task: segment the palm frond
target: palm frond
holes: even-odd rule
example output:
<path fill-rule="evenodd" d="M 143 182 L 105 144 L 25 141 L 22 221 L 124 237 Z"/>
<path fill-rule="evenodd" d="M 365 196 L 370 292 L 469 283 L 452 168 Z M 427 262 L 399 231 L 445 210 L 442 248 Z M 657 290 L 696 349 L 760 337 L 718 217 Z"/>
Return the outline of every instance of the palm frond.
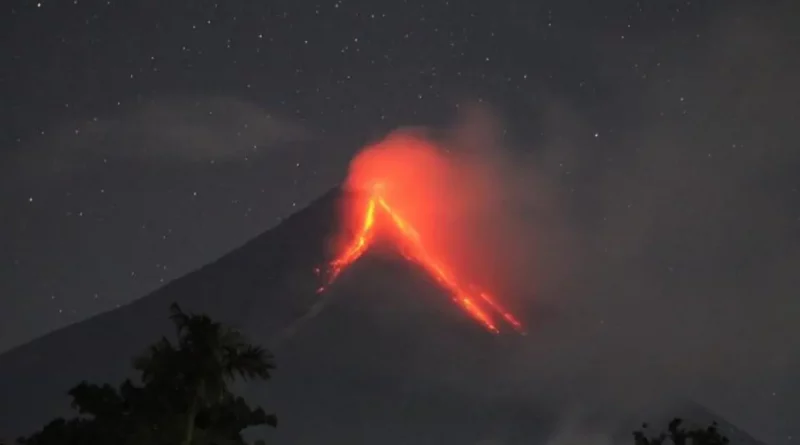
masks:
<path fill-rule="evenodd" d="M 176 303 L 172 303 L 170 307 L 170 319 L 176 327 L 179 335 L 186 327 L 189 323 L 192 317 L 189 315 L 183 312 L 179 305 Z"/>
<path fill-rule="evenodd" d="M 142 381 L 146 382 L 151 381 L 159 375 L 167 375 L 174 371 L 178 357 L 180 351 L 174 347 L 172 343 L 164 336 L 162 339 L 150 346 L 145 353 L 135 358 L 133 363 L 134 369 L 138 370 L 141 374 Z"/>
<path fill-rule="evenodd" d="M 260 346 L 248 345 L 245 344 L 228 350 L 225 370 L 230 379 L 238 375 L 246 379 L 259 379 L 266 380 L 271 378 L 271 370 L 275 369 L 272 354 Z"/>

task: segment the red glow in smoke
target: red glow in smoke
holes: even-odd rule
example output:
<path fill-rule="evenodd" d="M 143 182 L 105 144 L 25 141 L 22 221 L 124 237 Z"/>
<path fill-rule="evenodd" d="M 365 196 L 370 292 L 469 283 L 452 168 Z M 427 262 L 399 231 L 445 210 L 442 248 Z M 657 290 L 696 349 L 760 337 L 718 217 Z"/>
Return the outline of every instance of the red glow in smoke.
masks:
<path fill-rule="evenodd" d="M 370 248 L 378 232 L 390 238 L 405 258 L 418 264 L 449 292 L 453 301 L 478 323 L 492 333 L 500 332 L 494 317 L 498 315 L 517 331 L 524 332 L 523 326 L 514 315 L 502 307 L 491 294 L 461 280 L 443 259 L 442 246 L 432 237 L 422 237 L 441 229 L 440 222 L 430 216 L 436 214 L 437 207 L 449 205 L 447 189 L 447 165 L 435 146 L 419 138 L 396 133 L 380 143 L 368 148 L 353 161 L 348 179 L 348 187 L 369 192 L 364 200 L 356 200 L 347 210 L 348 222 L 355 228 L 354 235 L 329 264 L 325 283 L 318 291 L 323 292 L 346 268 L 357 260 Z"/>

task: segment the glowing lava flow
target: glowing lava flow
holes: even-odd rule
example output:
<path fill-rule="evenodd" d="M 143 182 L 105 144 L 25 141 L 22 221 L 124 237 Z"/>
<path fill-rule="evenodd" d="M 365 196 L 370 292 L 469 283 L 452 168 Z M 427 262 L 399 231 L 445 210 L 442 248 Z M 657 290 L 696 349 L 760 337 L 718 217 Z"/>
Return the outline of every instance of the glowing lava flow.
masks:
<path fill-rule="evenodd" d="M 363 255 L 370 246 L 374 238 L 376 229 L 376 212 L 382 210 L 391 220 L 401 253 L 409 260 L 417 263 L 436 279 L 439 284 L 450 292 L 453 300 L 469 315 L 492 333 L 499 333 L 499 329 L 493 319 L 480 303 L 481 301 L 498 314 L 517 331 L 524 333 L 522 325 L 512 314 L 500 306 L 490 294 L 476 289 L 474 286 L 467 287 L 460 283 L 446 265 L 429 253 L 416 230 L 389 205 L 383 195 L 381 185 L 373 187 L 354 238 L 350 243 L 329 265 L 328 275 L 323 286 L 318 289 L 322 292 L 337 279 L 341 272 Z"/>

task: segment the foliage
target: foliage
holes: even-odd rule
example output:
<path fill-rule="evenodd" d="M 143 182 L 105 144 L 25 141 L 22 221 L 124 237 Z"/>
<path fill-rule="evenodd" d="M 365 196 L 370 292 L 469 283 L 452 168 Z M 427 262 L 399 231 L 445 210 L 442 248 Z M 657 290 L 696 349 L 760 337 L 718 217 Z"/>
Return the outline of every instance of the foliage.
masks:
<path fill-rule="evenodd" d="M 117 388 L 107 384 L 101 386 L 82 382 L 69 391 L 77 417 L 70 419 L 58 418 L 44 426 L 42 430 L 29 437 L 17 439 L 23 445 L 177 445 L 244 445 L 240 432 L 249 427 L 263 425 L 277 426 L 276 418 L 259 407 L 251 408 L 244 399 L 233 394 L 228 386 L 235 378 L 268 380 L 274 367 L 271 355 L 263 348 L 250 344 L 241 333 L 211 320 L 207 315 L 187 315 L 174 303 L 170 309 L 170 317 L 177 330 L 177 340 L 175 344 L 165 337 L 149 347 L 144 354 L 134 359 L 134 369 L 139 372 L 141 385 L 126 380 Z"/>
<path fill-rule="evenodd" d="M 650 436 L 646 435 L 647 424 L 644 424 L 642 430 L 638 430 L 633 433 L 635 445 L 663 445 L 668 440 L 675 445 L 728 445 L 729 439 L 720 433 L 716 422 L 705 428 L 692 428 L 686 429 L 682 427 L 683 420 L 679 418 L 675 418 L 668 425 L 667 431 L 655 436 Z"/>

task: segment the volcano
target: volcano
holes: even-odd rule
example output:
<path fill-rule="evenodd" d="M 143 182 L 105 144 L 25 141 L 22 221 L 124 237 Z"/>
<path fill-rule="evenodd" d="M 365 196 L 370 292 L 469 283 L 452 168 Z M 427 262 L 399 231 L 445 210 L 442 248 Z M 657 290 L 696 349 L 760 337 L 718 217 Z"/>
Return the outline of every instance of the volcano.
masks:
<path fill-rule="evenodd" d="M 481 419 L 494 416 L 452 388 L 444 388 L 436 378 L 419 380 L 419 376 L 459 374 L 462 366 L 486 368 L 494 354 L 502 353 L 503 342 L 452 306 L 450 293 L 418 263 L 408 261 L 391 242 L 377 239 L 358 261 L 337 272 L 337 281 L 320 296 L 319 287 L 331 281 L 323 269 L 334 264 L 342 249 L 331 240 L 348 229 L 341 213 L 364 201 L 365 195 L 337 187 L 272 229 L 216 261 L 174 281 L 135 302 L 62 329 L 0 355 L 0 437 L 14 437 L 34 430 L 57 415 L 72 415 L 65 392 L 79 381 L 118 382 L 131 374 L 131 358 L 161 336 L 173 333 L 166 311 L 173 300 L 188 312 L 207 313 L 213 318 L 241 329 L 254 341 L 275 350 L 279 367 L 274 383 L 245 389 L 254 401 L 281 414 L 281 428 L 273 433 L 283 443 L 315 442 L 324 437 L 344 437 L 363 444 L 367 437 L 384 442 L 386 429 L 396 430 L 396 438 L 443 438 L 425 429 L 449 425 L 447 437 L 475 438 L 476 433 L 462 427 L 463 418 Z M 327 307 L 310 322 L 297 326 L 323 298 Z M 444 348 L 463 356 L 455 360 L 440 353 Z M 520 402 L 512 398 L 492 403 L 514 405 Z M 513 409 L 528 419 L 535 415 L 527 410 Z"/>
<path fill-rule="evenodd" d="M 66 391 L 80 381 L 116 384 L 131 374 L 131 358 L 157 339 L 174 331 L 166 315 L 169 304 L 176 301 L 187 312 L 203 313 L 243 330 L 253 341 L 274 350 L 278 366 L 273 382 L 240 386 L 239 390 L 252 401 L 278 413 L 281 426 L 274 431 L 259 432 L 259 436 L 280 444 L 329 443 L 439 444 L 444 443 L 542 443 L 555 431 L 558 408 L 546 397 L 536 400 L 519 394 L 516 387 L 496 378 L 496 368 L 517 344 L 536 336 L 492 335 L 474 313 L 455 310 L 451 301 L 459 295 L 419 260 L 419 248 L 398 249 L 397 239 L 388 242 L 377 234 L 355 261 L 341 262 L 349 246 L 331 241 L 333 236 L 352 230 L 343 225 L 342 209 L 363 208 L 373 197 L 336 188 L 278 225 L 216 261 L 185 276 L 128 305 L 59 330 L 0 355 L 0 438 L 11 438 L 34 431 L 56 416 L 72 416 Z M 513 327 L 506 315 L 484 303 Z M 758 443 L 749 439 L 737 443 Z"/>

